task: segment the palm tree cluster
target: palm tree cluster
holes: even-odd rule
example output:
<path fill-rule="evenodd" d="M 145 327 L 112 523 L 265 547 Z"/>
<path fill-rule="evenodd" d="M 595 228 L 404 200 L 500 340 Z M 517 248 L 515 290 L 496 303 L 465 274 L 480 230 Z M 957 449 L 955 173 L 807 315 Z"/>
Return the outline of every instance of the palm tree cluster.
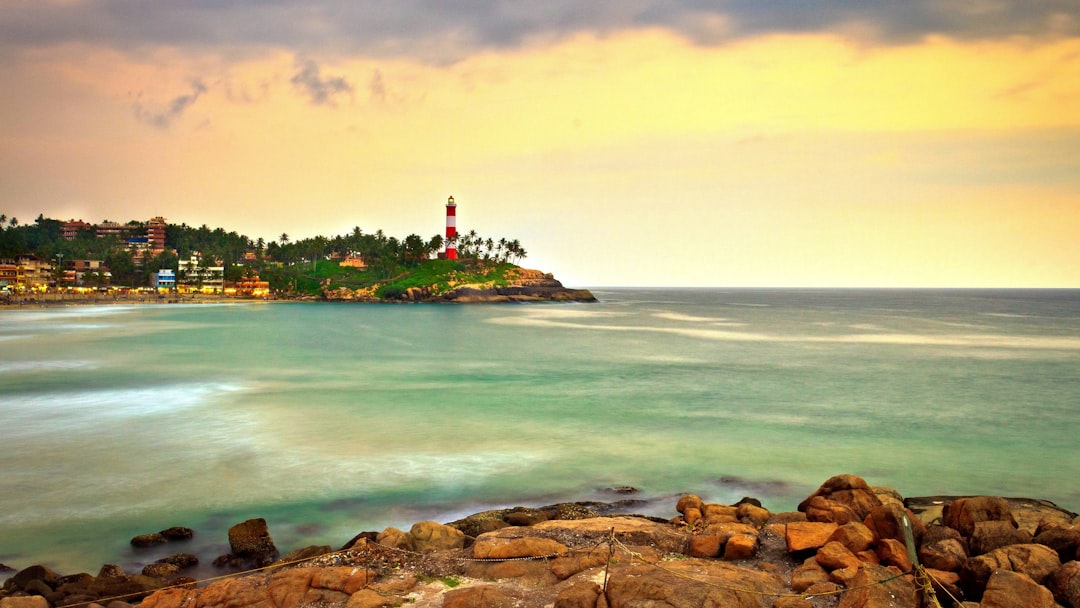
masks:
<path fill-rule="evenodd" d="M 458 236 L 456 244 L 459 257 L 479 259 L 486 262 L 505 263 L 512 263 L 525 258 L 527 253 L 517 239 L 509 240 L 501 237 L 497 242 L 491 238 L 484 238 L 477 234 L 475 230 L 470 230 L 469 232 Z"/>

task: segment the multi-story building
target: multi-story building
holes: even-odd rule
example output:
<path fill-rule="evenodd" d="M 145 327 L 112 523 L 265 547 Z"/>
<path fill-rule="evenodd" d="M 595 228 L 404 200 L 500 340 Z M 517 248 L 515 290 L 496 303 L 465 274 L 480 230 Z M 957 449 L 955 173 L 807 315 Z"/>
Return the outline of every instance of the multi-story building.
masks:
<path fill-rule="evenodd" d="M 86 286 L 89 283 L 100 285 L 106 285 L 110 283 L 112 277 L 110 269 L 100 260 L 71 260 L 65 264 L 63 282 L 70 285 Z M 91 281 L 87 279 L 94 279 Z"/>
<path fill-rule="evenodd" d="M 79 232 L 84 231 L 89 231 L 94 230 L 94 226 L 81 220 L 71 220 L 61 225 L 61 235 L 65 240 L 74 241 Z"/>
<path fill-rule="evenodd" d="M 52 273 L 55 268 L 52 264 L 33 254 L 21 254 L 15 258 L 16 270 L 16 286 L 23 290 L 43 290 L 47 288 L 50 282 Z"/>
<path fill-rule="evenodd" d="M 191 256 L 189 260 L 179 260 L 176 281 L 177 289 L 183 292 L 199 291 L 205 293 L 222 293 L 224 289 L 224 267 L 220 265 L 210 266 L 203 266 L 197 254 Z"/>
<path fill-rule="evenodd" d="M 257 274 L 242 279 L 234 283 L 226 283 L 225 290 L 226 295 L 253 297 L 265 297 L 269 295 L 269 282 L 260 280 Z"/>
<path fill-rule="evenodd" d="M 164 217 L 153 217 L 148 221 L 146 235 L 149 241 L 152 254 L 159 254 L 165 250 L 166 228 L 166 223 Z"/>
<path fill-rule="evenodd" d="M 170 291 L 176 288 L 176 277 L 175 272 L 171 269 L 159 269 L 157 272 L 151 273 L 151 287 L 159 291 Z"/>
<path fill-rule="evenodd" d="M 18 271 L 18 267 L 13 259 L 4 259 L 0 261 L 0 292 L 8 292 L 15 291 L 17 287 Z"/>

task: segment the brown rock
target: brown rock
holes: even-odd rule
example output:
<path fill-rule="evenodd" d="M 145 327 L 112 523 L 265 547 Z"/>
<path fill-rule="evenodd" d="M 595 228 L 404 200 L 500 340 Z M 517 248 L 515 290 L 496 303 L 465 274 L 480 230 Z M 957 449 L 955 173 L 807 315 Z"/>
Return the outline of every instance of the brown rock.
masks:
<path fill-rule="evenodd" d="M 962 585 L 971 597 L 980 597 L 992 573 L 998 570 L 1007 570 L 1025 574 L 1040 585 L 1047 577 L 1061 566 L 1057 553 L 1048 547 L 1036 544 L 1026 544 L 1024 545 L 1011 545 L 997 549 L 981 556 L 973 557 L 966 560 L 960 571 Z"/>
<path fill-rule="evenodd" d="M 531 526 L 549 519 L 547 515 L 542 510 L 523 507 L 516 507 L 507 511 L 503 516 L 503 521 L 512 526 Z"/>
<path fill-rule="evenodd" d="M 600 586 L 593 582 L 583 581 L 562 589 L 556 597 L 554 604 L 554 608 L 596 608 L 598 600 L 602 593 Z"/>
<path fill-rule="evenodd" d="M 853 553 L 858 553 L 872 547 L 874 540 L 874 536 L 872 531 L 866 526 L 859 522 L 851 522 L 842 525 L 830 536 L 828 540 L 838 542 L 844 546 Z"/>
<path fill-rule="evenodd" d="M 266 521 L 262 518 L 253 518 L 232 526 L 228 531 L 228 537 L 232 554 L 248 560 L 257 567 L 268 565 L 278 558 L 279 553 L 270 535 Z"/>
<path fill-rule="evenodd" d="M 1073 608 L 1080 608 L 1080 561 L 1069 561 L 1052 573 L 1045 583 L 1057 601 Z"/>
<path fill-rule="evenodd" d="M 889 538 L 904 542 L 904 535 L 902 531 L 902 518 L 907 517 L 916 543 L 920 543 L 927 527 L 914 513 L 902 507 L 890 504 L 877 507 L 871 510 L 863 523 L 872 531 L 877 540 Z"/>
<path fill-rule="evenodd" d="M 818 550 L 816 556 L 816 562 L 828 571 L 850 567 L 857 568 L 862 562 L 849 549 L 840 543 L 835 541 L 830 541 Z"/>
<path fill-rule="evenodd" d="M 474 586 L 456 589 L 447 592 L 444 597 L 443 608 L 513 608 L 516 604 L 516 599 L 499 586 L 493 585 L 478 585 Z"/>
<path fill-rule="evenodd" d="M 924 544 L 919 548 L 918 555 L 921 563 L 926 567 L 944 571 L 958 571 L 968 557 L 961 542 L 956 539 L 948 538 Z"/>
<path fill-rule="evenodd" d="M 432 521 L 425 521 L 414 524 L 411 529 L 409 535 L 413 538 L 414 550 L 424 552 L 457 549 L 463 548 L 465 543 L 465 534 L 459 529 Z"/>
<path fill-rule="evenodd" d="M 703 519 L 702 513 L 698 508 L 690 506 L 685 508 L 684 519 L 687 524 L 694 525 Z"/>
<path fill-rule="evenodd" d="M 973 534 L 975 523 L 989 521 L 1003 521 L 1017 524 L 1011 513 L 1010 505 L 1004 498 L 987 496 L 959 498 L 943 507 L 943 520 L 946 525 L 957 530 L 965 537 L 969 537 Z"/>
<path fill-rule="evenodd" d="M 173 564 L 157 562 L 146 565 L 142 570 L 142 574 L 145 576 L 166 579 L 179 573 L 180 568 Z"/>
<path fill-rule="evenodd" d="M 737 506 L 737 515 L 739 520 L 759 527 L 763 525 L 769 520 L 771 513 L 766 509 L 752 503 L 744 502 Z"/>
<path fill-rule="evenodd" d="M 0 608 L 50 608 L 49 602 L 43 597 L 39 595 L 33 595 L 29 596 L 12 596 L 0 598 Z"/>
<path fill-rule="evenodd" d="M 409 550 L 410 551 L 414 549 L 414 541 L 412 536 L 394 527 L 388 527 L 378 534 L 376 542 L 380 545 L 397 549 Z"/>
<path fill-rule="evenodd" d="M 908 572 L 912 570 L 913 566 L 907 554 L 906 546 L 901 542 L 895 539 L 887 538 L 878 541 L 875 552 L 879 559 L 881 565 L 886 566 L 894 566 L 901 572 Z"/>
<path fill-rule="evenodd" d="M 143 548 L 157 545 L 167 543 L 168 539 L 159 532 L 143 534 L 134 537 L 130 540 L 130 544 L 135 547 Z"/>
<path fill-rule="evenodd" d="M 720 552 L 723 542 L 719 536 L 711 535 L 697 535 L 690 538 L 689 550 L 688 554 L 692 557 L 716 557 Z"/>
<path fill-rule="evenodd" d="M 498 531 L 490 534 L 504 534 L 514 532 L 525 534 L 549 535 L 554 534 L 571 534 L 582 542 L 603 542 L 613 533 L 619 542 L 629 546 L 650 546 L 661 552 L 687 554 L 688 536 L 672 528 L 669 524 L 659 523 L 638 517 L 623 516 L 621 517 L 607 517 L 569 521 L 553 521 L 543 522 L 529 528 L 510 528 Z"/>
<path fill-rule="evenodd" d="M 473 557 L 479 559 L 502 559 L 526 557 L 556 557 L 569 551 L 566 546 L 556 541 L 547 538 L 533 537 L 510 538 L 495 536 L 498 532 L 481 535 L 473 545 Z"/>
<path fill-rule="evenodd" d="M 824 545 L 839 526 L 835 523 L 817 522 L 797 522 L 788 524 L 783 527 L 783 535 L 787 545 L 788 551 L 792 552 L 810 549 L 818 549 Z"/>
<path fill-rule="evenodd" d="M 862 478 L 855 475 L 847 474 L 835 476 L 829 479 L 810 496 L 799 505 L 798 510 L 806 512 L 806 506 L 813 497 L 820 496 L 847 507 L 856 515 L 851 521 L 860 521 L 866 517 L 873 508 L 882 505 L 881 501 L 867 483 Z"/>
<path fill-rule="evenodd" d="M 1077 549 L 1080 544 L 1080 526 L 1057 524 L 1047 524 L 1039 527 L 1032 542 L 1048 546 L 1058 552 L 1060 559 L 1064 562 L 1075 559 Z"/>
<path fill-rule="evenodd" d="M 975 556 L 984 554 L 1004 546 L 1018 544 L 1027 544 L 1032 542 L 1032 534 L 1019 529 L 1011 522 L 1003 521 L 981 521 L 975 523 L 973 532 L 969 540 L 970 555 Z"/>
<path fill-rule="evenodd" d="M 808 600 L 802 597 L 788 596 L 784 596 L 776 599 L 772 604 L 772 608 L 814 608 L 812 603 Z"/>
<path fill-rule="evenodd" d="M 704 506 L 704 503 L 699 496 L 691 494 L 687 494 L 680 497 L 676 505 L 676 511 L 684 515 L 685 515 L 688 508 L 694 508 L 701 512 Z"/>
<path fill-rule="evenodd" d="M 895 578 L 883 584 L 873 584 L 895 576 L 896 571 L 879 565 L 863 564 L 847 586 L 849 591 L 841 596 L 838 608 L 918 608 L 917 592 L 909 577 Z"/>
<path fill-rule="evenodd" d="M 703 506 L 702 513 L 707 524 L 735 522 L 739 521 L 738 508 L 731 506 L 710 503 Z"/>
<path fill-rule="evenodd" d="M 597 546 L 573 551 L 565 555 L 551 561 L 550 570 L 559 580 L 564 580 L 580 572 L 605 564 L 611 555 L 610 549 L 606 546 Z"/>
<path fill-rule="evenodd" d="M 729 562 L 688 558 L 665 563 L 664 570 L 659 570 L 650 565 L 636 565 L 614 570 L 608 581 L 607 598 L 611 606 L 661 606 L 673 608 L 699 608 L 703 606 L 712 606 L 728 608 L 761 608 L 769 600 L 758 594 L 782 594 L 785 586 L 778 575 L 735 565 Z M 734 589 L 745 589 L 756 593 L 742 592 Z"/>
<path fill-rule="evenodd" d="M 960 577 L 958 573 L 949 571 L 943 571 L 930 568 L 924 568 L 924 570 L 930 577 L 933 589 L 942 599 L 946 597 L 960 598 L 963 597 L 963 592 L 959 586 Z"/>
<path fill-rule="evenodd" d="M 816 557 L 810 557 L 799 566 L 794 569 L 791 580 L 791 587 L 794 592 L 798 593 L 802 593 L 812 586 L 818 583 L 825 583 L 830 581 L 829 573 L 816 561 Z"/>
<path fill-rule="evenodd" d="M 883 505 L 892 504 L 902 507 L 904 506 L 904 498 L 898 491 L 892 488 L 881 486 L 872 486 L 871 489 L 875 495 Z"/>
<path fill-rule="evenodd" d="M 854 521 L 862 520 L 851 507 L 836 501 L 831 500 L 822 496 L 815 496 L 810 498 L 800 507 L 804 509 L 808 520 L 814 522 L 829 522 L 841 525 Z"/>
<path fill-rule="evenodd" d="M 751 559 L 755 554 L 758 544 L 758 536 L 749 534 L 736 534 L 728 538 L 724 546 L 723 554 L 723 558 L 728 561 L 742 560 Z"/>
<path fill-rule="evenodd" d="M 1055 608 L 1056 604 L 1052 593 L 1046 588 L 1038 584 L 1025 574 L 1002 570 L 993 573 L 988 582 L 980 604 L 980 608 Z"/>

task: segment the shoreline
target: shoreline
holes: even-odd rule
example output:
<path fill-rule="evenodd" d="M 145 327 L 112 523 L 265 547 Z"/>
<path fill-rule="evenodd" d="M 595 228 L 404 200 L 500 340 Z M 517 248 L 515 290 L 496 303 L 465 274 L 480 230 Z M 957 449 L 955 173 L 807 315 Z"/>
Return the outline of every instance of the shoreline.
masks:
<path fill-rule="evenodd" d="M 963 534 L 966 556 L 951 570 L 932 570 L 945 580 L 938 588 L 970 597 L 991 591 L 985 579 L 971 582 L 974 561 L 1013 547 L 1041 546 L 1040 552 L 1064 552 L 1054 568 L 1063 570 L 1080 557 L 1080 516 L 1045 499 L 957 496 L 904 497 L 894 489 L 870 485 L 855 475 L 838 475 L 828 480 L 791 512 L 771 512 L 754 497 L 745 497 L 733 505 L 706 504 L 693 493 L 669 497 L 668 517 L 640 515 L 634 488 L 623 488 L 625 499 L 609 502 L 586 501 L 533 507 L 513 507 L 477 512 L 448 523 L 417 522 L 407 531 L 389 527 L 381 531 L 363 531 L 334 545 L 283 547 L 281 551 L 273 544 L 273 522 L 257 518 L 234 524 L 220 546 L 229 548 L 225 555 L 188 555 L 193 530 L 175 527 L 131 538 L 134 553 L 148 557 L 140 575 L 113 564 L 103 564 L 97 575 L 56 573 L 41 565 L 5 564 L 10 570 L 0 570 L 1 598 L 40 595 L 52 606 L 70 606 L 132 594 L 122 600 L 130 604 L 149 596 L 148 607 L 175 608 L 224 584 L 234 594 L 245 579 L 258 588 L 293 568 L 318 569 L 328 576 L 334 566 L 367 567 L 372 581 L 407 576 L 407 591 L 420 598 L 429 592 L 442 601 L 458 584 L 422 589 L 424 578 L 459 582 L 463 588 L 483 587 L 513 594 L 524 584 L 545 586 L 543 607 L 568 589 L 571 577 L 549 576 L 566 556 L 591 551 L 610 530 L 639 554 L 652 551 L 654 563 L 693 564 L 710 569 L 724 567 L 735 582 L 769 573 L 774 595 L 828 595 L 827 589 L 840 594 L 852 587 L 855 573 L 827 576 L 845 566 L 883 577 L 886 570 L 910 572 L 884 522 L 906 512 L 915 528 L 922 568 L 942 563 L 928 547 L 930 534 Z M 827 565 L 826 547 L 849 542 L 836 531 L 856 527 L 872 531 L 871 551 L 852 551 L 847 565 Z M 812 563 L 819 569 L 816 591 L 802 584 L 799 572 Z M 829 531 L 816 541 L 792 540 L 794 528 Z M 630 568 L 626 576 L 641 576 L 639 563 L 611 558 L 609 569 Z M 490 563 L 475 563 L 491 543 L 517 547 L 509 553 L 495 549 Z M 230 578 L 196 588 L 198 580 Z M 663 584 L 662 572 L 653 572 L 654 584 Z M 365 586 L 341 596 L 341 605 Z M 152 557 L 170 552 L 174 555 L 152 561 Z M 603 560 L 581 570 L 600 568 Z M 35 576 L 45 584 L 29 583 Z M 801 606 L 836 606 L 816 603 Z"/>

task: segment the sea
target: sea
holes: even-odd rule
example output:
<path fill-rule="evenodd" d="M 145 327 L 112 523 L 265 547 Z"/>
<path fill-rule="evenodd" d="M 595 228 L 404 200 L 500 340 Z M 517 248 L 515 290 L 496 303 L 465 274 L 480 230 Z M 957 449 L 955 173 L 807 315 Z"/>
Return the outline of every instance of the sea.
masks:
<path fill-rule="evenodd" d="M 593 289 L 599 302 L 461 305 L 254 302 L 0 309 L 0 562 L 16 570 L 40 562 L 65 575 L 117 564 L 131 572 L 170 552 L 195 553 L 208 573 L 212 559 L 228 551 L 227 528 L 248 518 L 263 517 L 282 553 L 309 545 L 341 546 L 359 533 L 431 520 L 447 522 L 486 509 L 577 501 L 633 501 L 624 508 L 633 512 L 672 518 L 677 495 L 688 492 L 728 505 L 750 495 L 774 512 L 792 510 L 830 476 L 849 472 L 908 496 L 989 494 L 1047 499 L 1072 512 L 1080 509 L 1080 290 L 636 289 Z M 174 526 L 195 529 L 194 539 L 149 550 L 130 547 L 131 537 Z"/>

